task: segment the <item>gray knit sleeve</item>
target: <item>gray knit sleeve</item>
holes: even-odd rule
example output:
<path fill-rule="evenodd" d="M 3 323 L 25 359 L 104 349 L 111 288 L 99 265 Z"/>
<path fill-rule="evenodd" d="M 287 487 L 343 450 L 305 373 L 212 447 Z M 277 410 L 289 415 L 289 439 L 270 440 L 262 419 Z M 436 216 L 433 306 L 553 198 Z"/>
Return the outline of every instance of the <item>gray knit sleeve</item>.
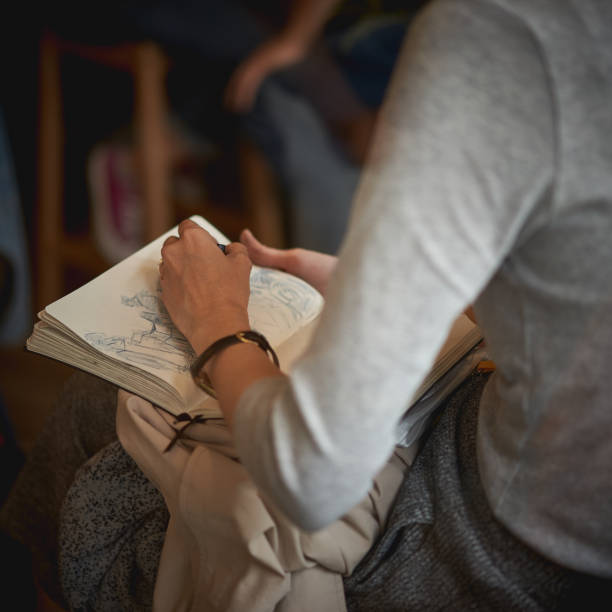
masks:
<path fill-rule="evenodd" d="M 434 3 L 419 17 L 410 32 L 397 65 L 369 161 L 358 189 L 351 221 L 321 321 L 311 346 L 287 380 L 260 381 L 242 396 L 234 428 L 241 458 L 258 484 L 300 525 L 309 529 L 320 527 L 340 516 L 367 494 L 373 478 L 393 450 L 396 426 L 441 345 L 454 318 L 480 292 L 514 244 L 536 219 L 535 208 L 550 185 L 554 164 L 552 146 L 554 128 L 546 70 L 529 30 L 489 2 L 445 0 Z"/>

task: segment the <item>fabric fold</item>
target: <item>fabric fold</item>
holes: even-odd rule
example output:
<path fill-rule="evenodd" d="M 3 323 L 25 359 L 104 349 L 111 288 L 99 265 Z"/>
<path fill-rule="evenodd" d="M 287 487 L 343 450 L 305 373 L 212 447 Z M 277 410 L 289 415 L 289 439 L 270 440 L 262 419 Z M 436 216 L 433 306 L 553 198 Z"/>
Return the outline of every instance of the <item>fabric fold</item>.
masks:
<path fill-rule="evenodd" d="M 237 457 L 230 432 L 221 420 L 192 424 L 180 441 L 167 452 L 163 452 L 177 431 L 173 417 L 158 410 L 147 401 L 123 391 L 119 391 L 117 430 L 121 444 L 163 495 L 171 515 L 160 560 L 154 596 L 154 610 L 209 610 L 265 612 L 270 611 L 291 612 L 315 608 L 320 612 L 342 612 L 346 610 L 342 581 L 365 555 L 380 532 L 396 493 L 414 454 L 414 449 L 397 448 L 377 477 L 368 496 L 344 517 L 321 530 L 309 533 L 297 529 L 257 488 Z"/>

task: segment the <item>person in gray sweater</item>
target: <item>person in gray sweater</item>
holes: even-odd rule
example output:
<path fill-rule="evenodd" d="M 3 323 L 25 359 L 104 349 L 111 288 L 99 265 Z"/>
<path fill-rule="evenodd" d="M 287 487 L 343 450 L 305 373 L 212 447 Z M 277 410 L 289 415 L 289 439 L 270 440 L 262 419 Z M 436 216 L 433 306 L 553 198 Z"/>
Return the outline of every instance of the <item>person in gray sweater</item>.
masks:
<path fill-rule="evenodd" d="M 474 449 L 482 488 L 493 517 L 514 537 L 547 560 L 579 572 L 612 579 L 612 447 L 607 441 L 612 430 L 611 389 L 606 369 L 612 355 L 612 139 L 612 43 L 612 6 L 604 1 L 439 0 L 428 5 L 409 33 L 388 93 L 373 149 L 355 200 L 350 226 L 329 283 L 325 311 L 311 346 L 289 377 L 281 376 L 258 347 L 231 346 L 206 365 L 233 430 L 242 460 L 257 484 L 301 527 L 314 530 L 337 518 L 366 494 L 374 475 L 394 447 L 396 425 L 437 352 L 454 317 L 471 303 L 497 369 L 480 398 Z M 221 336 L 249 327 L 244 308 L 247 262 L 244 247 L 235 246 L 220 264 L 209 239 L 186 223 L 179 239 L 169 239 L 161 268 L 163 299 L 172 317 L 199 353 Z M 198 249 L 212 264 L 199 264 Z M 243 270 L 242 281 L 229 276 Z"/>
<path fill-rule="evenodd" d="M 247 309 L 250 262 L 284 268 L 310 282 L 326 294 L 326 306 L 310 347 L 286 377 L 257 345 L 237 343 L 218 351 L 203 366 L 214 387 L 243 464 L 260 489 L 299 527 L 314 531 L 337 519 L 362 499 L 396 443 L 397 426 L 421 380 L 425 376 L 455 317 L 471 304 L 497 370 L 490 376 L 474 375 L 449 399 L 402 485 L 384 533 L 344 586 L 349 610 L 498 609 L 542 610 L 570 608 L 595 591 L 609 594 L 612 575 L 612 409 L 612 380 L 606 369 L 612 357 L 612 68 L 612 5 L 604 0 L 433 0 L 410 27 L 383 109 L 372 150 L 355 199 L 349 227 L 338 258 L 301 250 L 277 251 L 259 244 L 248 232 L 222 254 L 209 234 L 186 220 L 163 247 L 160 275 L 163 300 L 173 320 L 199 355 L 217 340 L 249 328 Z"/>

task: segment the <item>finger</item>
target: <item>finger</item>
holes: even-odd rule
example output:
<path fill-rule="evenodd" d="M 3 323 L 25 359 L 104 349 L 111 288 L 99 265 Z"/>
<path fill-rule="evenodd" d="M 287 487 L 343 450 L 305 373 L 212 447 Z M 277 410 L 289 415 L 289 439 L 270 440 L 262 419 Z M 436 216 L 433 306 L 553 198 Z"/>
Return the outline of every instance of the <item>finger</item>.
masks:
<path fill-rule="evenodd" d="M 201 233 L 206 236 L 210 240 L 214 240 L 211 234 L 205 229 L 195 222 L 190 219 L 185 219 L 179 223 L 178 228 L 179 237 L 182 238 L 186 235 L 186 233 L 194 230 Z"/>
<path fill-rule="evenodd" d="M 161 257 L 159 264 L 159 266 L 161 271 L 161 265 L 163 264 L 163 260 L 167 253 L 166 252 L 169 246 L 179 241 L 179 239 L 175 236 L 169 236 L 164 242 L 160 251 Z"/>
<path fill-rule="evenodd" d="M 166 238 L 162 246 L 162 251 L 163 249 L 163 248 L 179 240 L 178 237 L 174 236 L 168 236 L 170 237 Z"/>
<path fill-rule="evenodd" d="M 225 245 L 225 252 L 226 256 L 244 256 L 248 257 L 248 252 L 246 246 L 239 242 L 233 242 Z"/>
<path fill-rule="evenodd" d="M 267 267 L 280 267 L 284 259 L 284 255 L 283 251 L 263 244 L 257 240 L 250 230 L 244 229 L 240 236 L 240 241 L 246 248 L 249 256 L 254 264 Z"/>
<path fill-rule="evenodd" d="M 179 223 L 178 228 L 179 237 L 183 237 L 185 232 L 190 229 L 203 229 L 196 223 L 190 219 L 185 219 Z"/>
<path fill-rule="evenodd" d="M 186 240 L 189 235 L 194 240 L 189 242 L 190 244 L 195 245 L 198 249 L 202 248 L 206 249 L 210 248 L 200 241 L 203 239 L 216 246 L 217 240 L 212 235 L 212 234 L 198 224 L 189 219 L 185 219 L 178 226 L 179 235 L 181 239 Z"/>

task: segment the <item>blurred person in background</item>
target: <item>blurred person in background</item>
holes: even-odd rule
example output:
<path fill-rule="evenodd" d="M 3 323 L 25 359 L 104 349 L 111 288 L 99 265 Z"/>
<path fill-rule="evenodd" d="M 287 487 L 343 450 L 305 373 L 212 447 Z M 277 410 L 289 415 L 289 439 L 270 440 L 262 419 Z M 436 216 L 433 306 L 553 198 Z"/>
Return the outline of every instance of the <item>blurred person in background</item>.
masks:
<path fill-rule="evenodd" d="M 160 44 L 173 60 L 168 83 L 173 115 L 168 131 L 173 157 L 179 164 L 190 155 L 207 154 L 245 134 L 264 154 L 278 180 L 284 204 L 288 244 L 335 254 L 344 233 L 352 199 L 367 151 L 376 116 L 407 26 L 424 0 L 414 0 L 410 3 L 325 0 L 282 2 L 267 0 L 256 3 L 158 0 L 154 2 L 105 3 L 104 8 L 56 7 L 50 22 L 57 31 L 69 37 L 93 42 L 150 39 Z M 116 220 L 100 231 L 111 235 L 100 243 L 126 242 L 125 249 L 104 248 L 115 262 L 139 245 L 139 188 L 129 145 L 119 141 L 101 144 L 92 152 L 90 173 L 94 204 L 120 212 L 105 217 Z"/>

